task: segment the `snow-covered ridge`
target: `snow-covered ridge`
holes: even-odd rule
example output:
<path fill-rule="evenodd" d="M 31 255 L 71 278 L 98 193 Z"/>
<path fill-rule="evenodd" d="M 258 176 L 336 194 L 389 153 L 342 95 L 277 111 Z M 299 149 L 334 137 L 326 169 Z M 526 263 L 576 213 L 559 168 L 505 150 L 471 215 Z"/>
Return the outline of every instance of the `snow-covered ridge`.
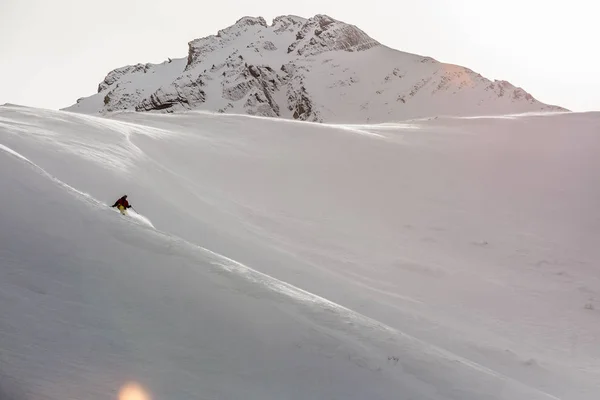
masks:
<path fill-rule="evenodd" d="M 176 115 L 125 112 L 106 117 L 6 105 L 0 109 L 0 200 L 12 206 L 0 208 L 0 399 L 105 399 L 127 380 L 140 380 L 157 399 L 204 398 L 395 400 L 400 396 L 421 400 L 585 400 L 599 398 L 598 337 L 600 234 L 597 216 L 600 142 L 598 113 L 536 113 L 496 117 L 435 118 L 377 125 L 312 124 L 271 118 L 193 112 Z M 124 192 L 147 220 L 126 218 L 107 207 Z M 7 384 L 26 391 L 22 396 L 5 395 Z"/>
<path fill-rule="evenodd" d="M 437 115 L 480 115 L 565 110 L 539 102 L 529 93 L 504 81 L 492 81 L 464 67 L 441 63 L 431 58 L 397 51 L 379 43 L 357 27 L 324 15 L 317 15 L 308 19 L 295 16 L 279 16 L 269 26 L 263 17 L 245 17 L 213 35 L 188 42 L 189 50 L 186 58 L 170 59 L 161 64 L 138 64 L 118 68 L 110 72 L 99 86 L 97 94 L 81 99 L 65 110 L 85 113 L 102 114 L 125 110 L 173 112 L 197 109 L 228 113 L 237 113 L 320 122 L 382 122 Z"/>

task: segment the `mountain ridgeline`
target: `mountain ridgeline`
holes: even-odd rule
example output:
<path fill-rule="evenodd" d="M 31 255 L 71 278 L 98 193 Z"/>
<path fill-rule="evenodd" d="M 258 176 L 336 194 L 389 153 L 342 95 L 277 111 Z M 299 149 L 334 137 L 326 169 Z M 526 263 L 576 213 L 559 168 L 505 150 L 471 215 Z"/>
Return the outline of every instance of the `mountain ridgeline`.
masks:
<path fill-rule="evenodd" d="M 293 16 L 279 16 L 269 26 L 263 18 L 245 17 L 214 35 L 190 41 L 187 58 L 170 59 L 160 64 L 137 64 L 112 70 L 99 85 L 97 94 L 80 99 L 65 110 L 93 114 L 104 114 L 122 111 L 153 112 L 176 112 L 197 109 L 225 113 L 245 114 L 319 122 L 350 123 L 376 123 L 443 115 L 481 115 L 549 111 L 566 111 L 562 108 L 542 103 L 525 91 L 505 81 L 492 81 L 467 68 L 439 62 L 431 58 L 394 50 L 378 42 L 356 27 L 324 15 L 317 15 L 309 19 Z"/>

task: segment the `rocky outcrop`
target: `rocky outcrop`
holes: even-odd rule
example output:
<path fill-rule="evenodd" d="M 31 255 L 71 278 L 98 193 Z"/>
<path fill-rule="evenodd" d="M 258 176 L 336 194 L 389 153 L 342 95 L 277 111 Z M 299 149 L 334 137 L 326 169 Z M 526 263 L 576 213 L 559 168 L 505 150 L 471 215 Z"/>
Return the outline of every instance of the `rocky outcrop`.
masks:
<path fill-rule="evenodd" d="M 315 122 L 323 122 L 321 117 L 318 111 L 314 109 L 314 104 L 304 86 L 300 86 L 299 90 L 288 90 L 288 101 L 290 109 L 291 109 L 293 118 L 299 120 Z"/>
<path fill-rule="evenodd" d="M 268 35 L 274 36 L 289 35 L 291 45 L 285 47 L 287 53 L 294 52 L 288 59 L 298 56 L 315 55 L 330 51 L 357 51 L 366 50 L 379 44 L 357 28 L 323 15 L 318 15 L 310 19 L 293 16 L 276 17 L 270 27 L 263 18 L 244 17 L 228 28 L 220 30 L 217 34 L 188 42 L 189 49 L 184 74 L 169 84 L 161 87 L 145 98 L 139 98 L 141 94 L 127 95 L 117 93 L 113 88 L 120 87 L 118 81 L 128 74 L 146 72 L 151 66 L 139 64 L 118 69 L 111 72 L 99 86 L 99 92 L 109 89 L 105 111 L 111 111 L 132 108 L 138 111 L 165 111 L 169 112 L 194 108 L 207 101 L 207 94 L 202 88 L 210 75 L 217 75 L 222 84 L 222 99 L 228 100 L 228 104 L 242 101 L 244 112 L 251 114 L 280 117 L 280 106 L 274 98 L 275 92 L 285 85 L 289 104 L 283 106 L 292 112 L 292 118 L 317 121 L 321 119 L 314 107 L 310 96 L 303 84 L 297 81 L 290 70 L 280 75 L 269 65 L 249 65 L 240 53 L 241 44 L 257 53 L 277 52 L 279 48 L 272 40 L 264 39 Z M 235 49 L 225 59 L 206 68 L 206 62 L 214 60 L 214 54 L 228 48 Z M 220 110 L 232 108 L 227 106 Z"/>
<path fill-rule="evenodd" d="M 204 77 L 201 75 L 193 79 L 191 75 L 186 75 L 179 78 L 171 85 L 167 87 L 162 87 L 152 94 L 150 97 L 143 100 L 135 107 L 136 111 L 164 111 L 171 112 L 192 109 L 205 102 L 206 95 L 202 88 L 205 84 Z"/>
<path fill-rule="evenodd" d="M 217 34 L 209 37 L 194 40 L 188 43 L 188 61 L 185 70 L 189 70 L 201 63 L 213 52 L 226 47 L 237 38 L 246 35 L 252 36 L 252 34 L 261 28 L 267 28 L 267 24 L 263 17 L 256 18 L 248 17 L 244 17 L 239 20 L 233 25 L 225 29 L 219 30 Z"/>
<path fill-rule="evenodd" d="M 248 114 L 275 117 L 280 116 L 279 106 L 273 96 L 279 89 L 282 84 L 283 80 L 270 66 L 257 66 L 245 64 L 239 71 L 239 73 L 232 79 L 225 81 L 223 85 L 223 98 L 234 102 L 245 99 L 244 108 Z"/>
<path fill-rule="evenodd" d="M 285 32 L 289 32 L 294 33 L 298 31 L 307 21 L 307 19 L 300 17 L 288 15 L 289 16 L 281 16 L 277 17 L 273 20 L 272 27 L 273 31 L 277 34 Z"/>
<path fill-rule="evenodd" d="M 116 69 L 110 72 L 105 78 L 98 86 L 98 93 L 99 93 L 109 88 L 118 81 L 124 76 L 133 74 L 141 72 L 146 73 L 151 66 L 148 64 L 135 64 L 137 65 L 128 66 Z"/>
<path fill-rule="evenodd" d="M 318 15 L 306 22 L 296 36 L 296 41 L 291 44 L 288 48 L 288 53 L 295 52 L 299 55 L 314 55 L 329 51 L 358 51 L 367 50 L 380 44 L 371 38 L 357 27 L 337 21 L 325 15 Z"/>
<path fill-rule="evenodd" d="M 299 66 L 292 63 L 281 66 L 281 71 L 285 73 L 287 85 L 286 91 L 287 105 L 293 119 L 314 122 L 323 122 L 322 117 L 317 109 L 317 106 L 306 89 L 304 82 L 304 75 L 311 70 L 306 66 Z"/>

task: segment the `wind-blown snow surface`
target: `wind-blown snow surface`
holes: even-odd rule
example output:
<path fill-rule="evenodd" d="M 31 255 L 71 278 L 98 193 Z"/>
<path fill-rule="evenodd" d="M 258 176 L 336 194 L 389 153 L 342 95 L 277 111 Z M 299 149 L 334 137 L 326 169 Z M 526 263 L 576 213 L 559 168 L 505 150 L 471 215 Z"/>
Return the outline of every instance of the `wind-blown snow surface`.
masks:
<path fill-rule="evenodd" d="M 136 64 L 115 69 L 100 83 L 96 94 L 81 99 L 65 110 L 93 114 L 111 113 L 125 110 L 170 112 L 194 109 L 236 114 L 246 114 L 321 122 L 353 123 L 384 122 L 439 115 L 481 115 L 564 110 L 538 101 L 527 92 L 505 81 L 492 81 L 467 68 L 438 62 L 432 58 L 398 51 L 380 44 L 357 27 L 324 15 L 317 15 L 309 19 L 293 16 L 279 16 L 269 26 L 263 18 L 245 17 L 214 35 L 191 41 L 187 58 L 170 59 L 160 64 Z"/>
<path fill-rule="evenodd" d="M 591 399 L 600 396 L 600 268 L 599 113 L 417 120 L 401 124 L 338 126 L 194 112 L 181 115 L 125 113 L 109 119 L 69 113 L 9 106 L 0 108 L 0 340 L 0 394 L 9 399 L 110 399 L 127 380 L 140 381 L 156 399 L 202 398 L 287 399 Z M 149 223 L 122 216 L 107 206 L 124 193 Z"/>

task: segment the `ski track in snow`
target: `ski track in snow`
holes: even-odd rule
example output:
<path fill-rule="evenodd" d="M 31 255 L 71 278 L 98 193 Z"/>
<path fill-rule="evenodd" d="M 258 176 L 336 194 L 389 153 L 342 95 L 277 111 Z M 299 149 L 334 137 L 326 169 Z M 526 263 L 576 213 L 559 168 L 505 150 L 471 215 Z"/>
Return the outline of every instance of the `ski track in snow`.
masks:
<path fill-rule="evenodd" d="M 253 282 L 258 283 L 270 289 L 281 293 L 298 301 L 317 305 L 323 309 L 329 309 L 336 312 L 339 318 L 346 321 L 362 325 L 368 328 L 377 329 L 387 333 L 391 333 L 418 345 L 433 354 L 452 362 L 458 362 L 479 372 L 511 382 L 528 389 L 533 389 L 540 394 L 554 400 L 561 400 L 552 395 L 531 387 L 470 360 L 464 358 L 386 325 L 380 322 L 349 309 L 341 305 L 260 272 L 227 257 L 190 243 L 191 246 L 196 246 L 203 251 L 225 261 L 217 264 L 229 271 L 238 273 Z"/>
<path fill-rule="evenodd" d="M 178 242 L 196 249 L 216 259 L 212 264 L 221 268 L 226 271 L 240 276 L 253 283 L 257 284 L 284 295 L 301 303 L 318 307 L 323 310 L 329 310 L 335 313 L 339 319 L 347 323 L 359 325 L 370 330 L 374 329 L 387 334 L 391 334 L 403 340 L 414 344 L 431 354 L 452 362 L 457 362 L 476 371 L 510 382 L 527 389 L 532 390 L 552 400 L 562 400 L 557 397 L 539 390 L 468 359 L 464 358 L 412 336 L 329 300 L 263 273 L 225 256 L 166 232 L 156 229 L 149 219 L 134 212 L 131 217 L 140 223 L 153 228 L 155 233 L 161 235 L 165 240 Z M 99 208 L 106 208 L 108 205 L 77 189 L 50 174 L 38 165 L 19 153 L 0 143 L 1 150 L 29 164 L 45 176 L 77 197 Z"/>
<path fill-rule="evenodd" d="M 24 156 L 10 148 L 0 143 L 0 150 L 1 150 L 24 161 L 33 167 L 45 176 L 70 192 L 85 200 L 87 203 L 104 208 L 109 206 L 106 204 L 96 199 L 89 194 L 81 191 L 68 184 L 49 173 L 41 167 Z M 129 214 L 130 217 L 139 222 L 153 228 L 155 227 L 149 219 L 135 212 Z"/>
<path fill-rule="evenodd" d="M 89 202 L 93 204 L 106 206 L 106 204 L 102 203 L 95 199 L 90 195 L 78 190 L 45 171 L 45 170 L 24 156 L 8 147 L 0 143 L 0 150 L 2 150 L 9 154 L 14 156 L 26 162 L 35 168 L 44 175 L 61 186 L 74 193 L 75 193 L 84 198 Z"/>

